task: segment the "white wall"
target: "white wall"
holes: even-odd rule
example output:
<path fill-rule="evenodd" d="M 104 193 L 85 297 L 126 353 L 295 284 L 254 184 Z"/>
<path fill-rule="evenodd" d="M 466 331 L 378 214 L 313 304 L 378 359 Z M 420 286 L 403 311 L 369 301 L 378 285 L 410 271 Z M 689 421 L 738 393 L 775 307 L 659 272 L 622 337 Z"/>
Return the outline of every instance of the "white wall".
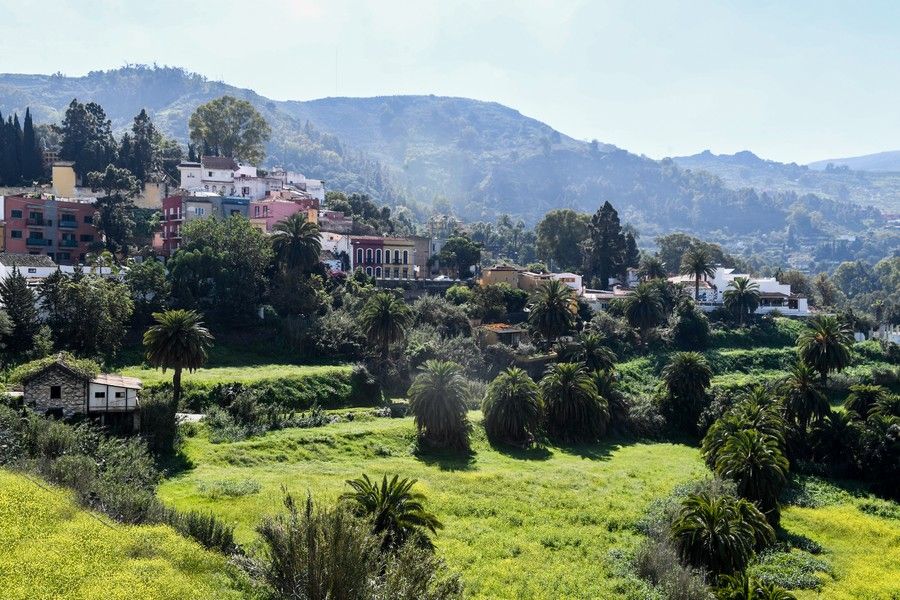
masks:
<path fill-rule="evenodd" d="M 89 386 L 89 411 L 100 410 L 106 410 L 108 405 L 109 410 L 119 410 L 134 409 L 137 405 L 137 390 L 132 388 L 128 388 L 110 385 L 109 386 L 92 382 Z M 102 397 L 97 397 L 97 393 L 105 395 Z"/>

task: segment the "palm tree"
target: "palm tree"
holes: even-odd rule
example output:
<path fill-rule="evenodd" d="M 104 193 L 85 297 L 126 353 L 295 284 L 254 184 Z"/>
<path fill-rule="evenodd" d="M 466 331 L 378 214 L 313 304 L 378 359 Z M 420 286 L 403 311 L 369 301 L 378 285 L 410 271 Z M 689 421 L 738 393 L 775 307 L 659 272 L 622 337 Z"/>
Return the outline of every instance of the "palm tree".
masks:
<path fill-rule="evenodd" d="M 540 383 L 540 391 L 546 408 L 549 433 L 556 439 L 566 442 L 587 441 L 597 440 L 605 433 L 609 420 L 608 406 L 605 399 L 600 397 L 593 379 L 583 366 L 577 363 L 559 363 L 549 368 Z"/>
<path fill-rule="evenodd" d="M 605 344 L 606 340 L 602 335 L 592 332 L 587 332 L 578 336 L 575 342 L 572 354 L 573 361 L 582 362 L 589 371 L 612 369 L 617 358 L 611 349 Z"/>
<path fill-rule="evenodd" d="M 485 429 L 489 438 L 493 441 L 521 444 L 528 444 L 537 437 L 543 414 L 543 405 L 537 386 L 524 370 L 514 367 L 510 367 L 498 375 L 489 386 L 482 405 Z"/>
<path fill-rule="evenodd" d="M 801 359 L 816 370 L 820 375 L 821 382 L 823 387 L 827 384 L 827 376 L 829 372 L 842 370 L 850 365 L 851 359 L 850 348 L 853 342 L 853 337 L 848 327 L 834 315 L 823 315 L 811 318 L 808 322 L 807 326 L 799 335 L 797 341 L 797 349 Z"/>
<path fill-rule="evenodd" d="M 860 420 L 866 420 L 866 419 L 878 403 L 882 401 L 887 395 L 887 390 L 881 386 L 866 384 L 858 384 L 850 387 L 850 392 L 845 401 L 844 407 L 851 415 Z"/>
<path fill-rule="evenodd" d="M 689 495 L 682 503 L 682 507 L 671 527 L 672 534 L 682 558 L 696 568 L 704 568 L 717 575 L 739 572 L 744 569 L 754 554 L 755 548 L 774 540 L 774 531 L 763 515 L 751 502 L 725 494 L 715 495 L 707 492 Z"/>
<path fill-rule="evenodd" d="M 712 257 L 707 247 L 695 245 L 686 251 L 681 259 L 680 272 L 684 275 L 692 275 L 695 279 L 695 300 L 699 302 L 699 290 L 701 278 L 706 277 L 714 277 L 716 270 Z"/>
<path fill-rule="evenodd" d="M 869 410 L 869 416 L 893 417 L 900 418 L 900 394 L 885 394 L 875 402 L 874 406 Z"/>
<path fill-rule="evenodd" d="M 815 424 L 811 432 L 811 443 L 815 457 L 820 460 L 834 464 L 848 465 L 852 457 L 850 453 L 858 437 L 855 423 L 852 414 L 830 410 Z"/>
<path fill-rule="evenodd" d="M 818 375 L 813 367 L 799 359 L 791 368 L 788 376 L 781 385 L 786 400 L 785 405 L 787 416 L 804 431 L 814 417 L 817 420 L 822 418 L 829 410 L 829 405 L 826 397 L 818 385 Z"/>
<path fill-rule="evenodd" d="M 281 266 L 286 269 L 297 268 L 306 271 L 318 264 L 321 251 L 321 241 L 318 225 L 308 221 L 302 213 L 296 213 L 274 224 L 271 240 L 276 259 Z"/>
<path fill-rule="evenodd" d="M 705 435 L 702 444 L 702 451 L 707 465 L 714 470 L 720 452 L 730 438 L 739 431 L 754 430 L 776 440 L 780 448 L 784 449 L 785 439 L 785 424 L 781 414 L 780 404 L 768 400 L 766 391 L 761 385 L 749 391 L 728 413 L 714 422 Z"/>
<path fill-rule="evenodd" d="M 756 578 L 749 576 L 745 571 L 731 575 L 722 575 L 718 578 L 715 593 L 716 600 L 796 600 L 795 596 L 783 588 L 773 583 L 765 583 Z"/>
<path fill-rule="evenodd" d="M 728 288 L 724 293 L 724 303 L 726 307 L 738 316 L 740 327 L 743 329 L 745 318 L 755 312 L 759 305 L 759 287 L 757 283 L 753 282 L 747 277 L 736 277 L 733 281 L 729 282 Z"/>
<path fill-rule="evenodd" d="M 460 373 L 460 366 L 450 361 L 428 360 L 409 388 L 409 407 L 414 416 L 420 439 L 432 447 L 464 450 L 469 448 L 469 425 L 464 397 L 465 383 Z"/>
<path fill-rule="evenodd" d="M 650 282 L 645 282 L 638 285 L 632 293 L 624 298 L 624 308 L 625 316 L 631 326 L 639 329 L 642 343 L 646 344 L 646 337 L 649 329 L 659 324 L 664 312 L 663 306 L 657 290 Z"/>
<path fill-rule="evenodd" d="M 641 260 L 639 265 L 638 274 L 641 280 L 645 281 L 653 279 L 662 279 L 666 277 L 667 273 L 662 261 L 658 255 L 645 255 Z"/>
<path fill-rule="evenodd" d="M 390 345 L 403 339 L 407 329 L 412 322 L 412 315 L 406 304 L 391 292 L 382 291 L 373 294 L 363 307 L 360 314 L 360 321 L 363 331 L 370 343 L 380 348 L 383 362 L 388 358 Z"/>
<path fill-rule="evenodd" d="M 788 470 L 788 462 L 777 439 L 753 429 L 745 429 L 732 434 L 719 451 L 716 459 L 715 470 L 718 475 L 736 481 L 738 493 L 743 497 L 758 503 L 760 507 L 776 523 L 778 519 L 778 497 L 785 483 Z"/>
<path fill-rule="evenodd" d="M 349 504 L 354 514 L 371 520 L 373 533 L 382 537 L 382 548 L 386 550 L 397 549 L 413 536 L 420 536 L 419 539 L 427 544 L 431 542 L 424 531 L 434 533 L 443 526 L 434 514 L 426 511 L 424 507 L 425 495 L 411 490 L 418 480 L 402 478 L 395 474 L 389 481 L 385 474 L 380 485 L 372 481 L 364 473 L 361 478 L 346 481 L 353 491 L 342 494 L 341 499 Z"/>
<path fill-rule="evenodd" d="M 559 280 L 552 279 L 541 285 L 536 292 L 529 317 L 529 322 L 543 337 L 551 343 L 560 336 L 568 333 L 573 329 L 577 312 L 577 301 L 573 290 Z"/>
<path fill-rule="evenodd" d="M 203 324 L 200 313 L 190 310 L 176 309 L 152 314 L 155 323 L 144 333 L 143 340 L 147 359 L 150 364 L 165 371 L 169 368 L 173 369 L 173 402 L 177 406 L 181 397 L 181 383 L 182 371 L 187 368 L 190 373 L 203 365 L 208 357 L 208 352 L 214 338 Z"/>
<path fill-rule="evenodd" d="M 706 390 L 710 385 L 713 373 L 708 363 L 701 353 L 693 352 L 677 352 L 672 357 L 669 362 L 662 370 L 662 381 L 666 391 L 666 404 L 670 417 L 685 427 L 695 429 L 706 395 Z"/>

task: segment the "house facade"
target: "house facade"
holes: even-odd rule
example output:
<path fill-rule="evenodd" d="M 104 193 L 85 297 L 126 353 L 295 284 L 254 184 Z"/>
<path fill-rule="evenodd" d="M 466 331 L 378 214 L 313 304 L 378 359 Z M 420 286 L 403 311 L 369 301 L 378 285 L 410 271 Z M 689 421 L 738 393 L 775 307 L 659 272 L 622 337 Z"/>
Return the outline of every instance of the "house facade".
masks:
<path fill-rule="evenodd" d="M 59 264 L 72 264 L 83 263 L 93 244 L 103 240 L 93 221 L 95 209 L 93 200 L 58 200 L 51 196 L 20 196 L 5 196 L 3 210 L 5 223 L 4 236 L 4 249 L 8 252 L 21 254 L 46 255 Z"/>
<path fill-rule="evenodd" d="M 142 382 L 138 379 L 103 373 L 91 377 L 71 367 L 60 358 L 54 362 L 25 378 L 22 383 L 24 404 L 42 414 L 66 418 L 80 415 L 97 416 L 102 423 L 116 421 L 134 429 L 139 428 L 139 394 Z"/>
<path fill-rule="evenodd" d="M 806 316 L 810 314 L 807 298 L 791 292 L 790 285 L 778 282 L 776 278 L 755 278 L 745 274 L 735 273 L 733 268 L 717 267 L 712 277 L 703 277 L 700 283 L 700 290 L 695 299 L 704 311 L 709 312 L 724 306 L 724 296 L 732 281 L 740 277 L 747 278 L 758 286 L 759 305 L 754 314 L 765 314 L 776 312 L 791 316 Z M 694 277 L 689 275 L 682 275 L 669 278 L 669 282 L 682 284 L 686 294 L 694 297 L 696 287 Z"/>
<path fill-rule="evenodd" d="M 161 255 L 169 256 L 181 245 L 182 237 L 182 227 L 184 223 L 198 218 L 213 217 L 224 219 L 236 215 L 248 217 L 250 200 L 244 198 L 223 196 L 207 192 L 202 192 L 195 195 L 176 195 L 165 198 L 162 202 L 162 219 L 159 230 L 153 241 L 154 250 Z"/>
<path fill-rule="evenodd" d="M 278 191 L 285 187 L 284 178 L 268 175 L 260 176 L 256 167 L 239 163 L 230 157 L 203 156 L 199 162 L 183 162 L 178 165 L 180 176 L 179 188 L 189 193 L 208 192 L 221 195 L 251 199 L 261 199 L 271 192 Z M 324 185 L 322 195 L 324 200 Z"/>

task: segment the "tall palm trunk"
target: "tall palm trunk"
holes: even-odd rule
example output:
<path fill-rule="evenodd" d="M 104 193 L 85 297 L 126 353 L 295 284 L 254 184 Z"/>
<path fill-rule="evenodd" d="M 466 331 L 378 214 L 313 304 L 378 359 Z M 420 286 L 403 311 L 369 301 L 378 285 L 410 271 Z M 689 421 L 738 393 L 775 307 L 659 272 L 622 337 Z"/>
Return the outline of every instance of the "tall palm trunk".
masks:
<path fill-rule="evenodd" d="M 173 380 L 173 401 L 177 409 L 180 405 L 181 391 L 181 387 L 182 367 L 179 366 L 174 369 Z"/>
<path fill-rule="evenodd" d="M 695 301 L 699 303 L 699 291 L 701 275 L 698 273 L 695 278 Z"/>

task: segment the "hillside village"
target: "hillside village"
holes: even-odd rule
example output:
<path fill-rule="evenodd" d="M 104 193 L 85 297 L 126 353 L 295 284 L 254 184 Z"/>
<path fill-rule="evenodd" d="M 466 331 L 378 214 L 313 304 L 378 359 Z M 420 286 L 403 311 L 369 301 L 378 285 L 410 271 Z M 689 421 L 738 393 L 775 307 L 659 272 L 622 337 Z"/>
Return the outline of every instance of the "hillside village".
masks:
<path fill-rule="evenodd" d="M 739 598 L 813 598 L 889 598 L 900 594 L 897 544 L 900 491 L 900 262 L 896 247 L 874 261 L 848 260 L 818 274 L 672 229 L 650 239 L 600 195 L 592 213 L 551 207 L 533 228 L 505 213 L 491 223 L 467 218 L 439 199 L 426 215 L 350 188 L 335 189 L 317 172 L 300 172 L 265 155 L 270 126 L 251 103 L 227 96 L 199 105 L 190 117 L 188 147 L 158 132 L 144 109 L 117 140 L 101 105 L 72 100 L 61 123 L 22 131 L 8 118 L 1 148 L 0 361 L 4 391 L 0 412 L 0 537 L 0 590 L 13 590 L 11 597 L 103 597 L 113 586 L 120 597 L 424 599 L 483 598 Z M 53 557 L 59 577 L 46 576 L 36 560 L 51 542 L 73 548 L 99 541 L 116 559 L 110 576 L 94 555 Z M 123 533 L 119 544 L 89 529 L 96 523 Z"/>

